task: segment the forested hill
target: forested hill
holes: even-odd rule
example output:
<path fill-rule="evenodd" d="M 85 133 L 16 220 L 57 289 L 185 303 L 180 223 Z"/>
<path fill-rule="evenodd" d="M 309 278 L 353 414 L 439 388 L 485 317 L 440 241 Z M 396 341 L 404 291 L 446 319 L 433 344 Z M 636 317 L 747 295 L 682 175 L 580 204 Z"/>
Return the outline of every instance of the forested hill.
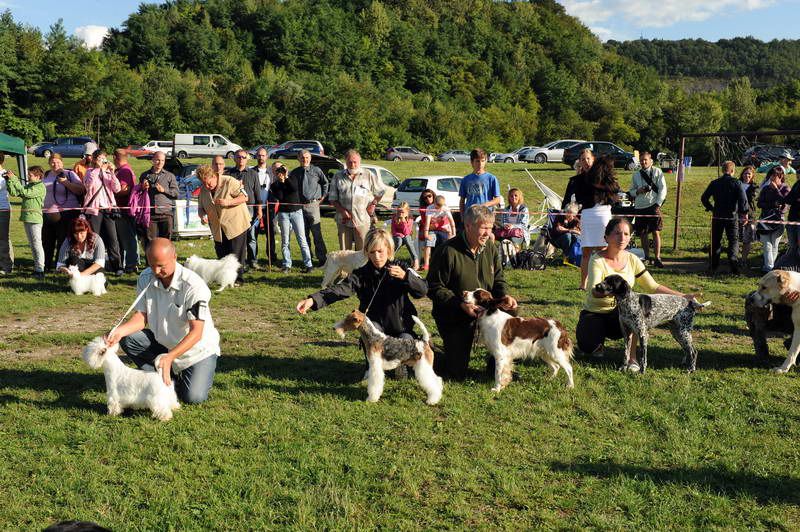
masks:
<path fill-rule="evenodd" d="M 636 40 L 623 42 L 611 41 L 606 43 L 607 48 L 638 63 L 655 68 L 659 74 L 666 76 L 681 76 L 730 79 L 738 77 L 748 77 L 755 87 L 770 87 L 782 82 L 800 78 L 800 40 L 774 40 L 766 42 L 750 37 L 709 42 L 701 39 L 665 40 Z"/>

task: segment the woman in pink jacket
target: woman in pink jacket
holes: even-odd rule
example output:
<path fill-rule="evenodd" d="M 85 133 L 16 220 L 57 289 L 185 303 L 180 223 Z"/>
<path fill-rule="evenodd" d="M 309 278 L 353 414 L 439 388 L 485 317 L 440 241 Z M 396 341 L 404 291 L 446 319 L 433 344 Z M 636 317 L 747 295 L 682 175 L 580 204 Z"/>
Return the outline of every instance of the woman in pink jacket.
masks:
<path fill-rule="evenodd" d="M 115 221 L 120 216 L 116 203 L 114 193 L 121 191 L 121 185 L 115 174 L 115 167 L 109 162 L 105 151 L 98 149 L 92 155 L 92 165 L 86 172 L 84 179 L 85 194 L 84 199 L 84 214 L 91 226 L 93 232 L 100 235 L 105 244 L 108 257 L 106 270 L 121 275 L 120 254 Z"/>

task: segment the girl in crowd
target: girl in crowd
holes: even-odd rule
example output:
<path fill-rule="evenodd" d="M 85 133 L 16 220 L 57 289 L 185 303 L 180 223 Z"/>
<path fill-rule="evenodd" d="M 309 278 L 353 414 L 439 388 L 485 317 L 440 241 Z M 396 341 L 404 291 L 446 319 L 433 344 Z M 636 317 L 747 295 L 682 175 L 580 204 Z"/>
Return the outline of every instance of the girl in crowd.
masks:
<path fill-rule="evenodd" d="M 0 275 L 10 274 L 13 268 L 12 251 L 9 237 L 10 229 L 10 220 L 11 214 L 7 186 L 7 176 L 9 171 L 2 166 L 5 160 L 5 155 L 0 152 Z"/>
<path fill-rule="evenodd" d="M 56 267 L 59 272 L 68 273 L 68 266 L 76 265 L 82 275 L 91 275 L 105 267 L 105 247 L 101 237 L 93 231 L 90 224 L 86 219 L 80 217 L 73 220 L 67 235 L 59 250 Z"/>
<path fill-rule="evenodd" d="M 451 213 L 446 204 L 446 198 L 441 195 L 435 197 L 435 203 L 427 207 L 425 223 L 423 228 L 427 243 L 433 242 L 433 246 L 426 247 L 430 254 L 430 247 L 436 247 L 455 236 L 455 223 Z"/>
<path fill-rule="evenodd" d="M 591 151 L 587 149 L 581 153 L 579 174 L 570 179 L 565 196 L 565 201 L 562 210 L 571 200 L 580 205 L 582 258 L 581 263 L 581 274 L 580 289 L 585 290 L 587 286 L 587 279 L 589 267 L 589 261 L 593 252 L 605 247 L 604 230 L 611 217 L 611 205 L 616 201 L 619 190 L 619 184 L 616 179 L 614 171 L 614 160 L 610 157 L 604 157 L 595 161 Z"/>
<path fill-rule="evenodd" d="M 300 314 L 305 314 L 309 310 L 317 310 L 355 294 L 359 301 L 359 309 L 381 330 L 387 335 L 402 338 L 414 338 L 412 316 L 418 314 L 409 296 L 419 299 L 426 296 L 428 288 L 427 282 L 418 275 L 415 270 L 410 268 L 405 270 L 392 262 L 394 257 L 394 246 L 391 236 L 387 230 L 378 228 L 367 233 L 364 250 L 367 254 L 369 261 L 363 266 L 355 270 L 343 281 L 308 296 L 297 304 L 296 309 Z"/>
<path fill-rule="evenodd" d="M 391 222 L 391 228 L 394 246 L 396 253 L 405 244 L 410 252 L 413 262 L 412 269 L 417 270 L 419 266 L 419 261 L 416 247 L 413 241 L 412 235 L 413 227 L 413 220 L 410 215 L 410 207 L 408 203 L 404 201 L 399 204 Z"/>
<path fill-rule="evenodd" d="M 116 206 L 115 194 L 121 190 L 120 183 L 115 174 L 115 167 L 108 161 L 106 151 L 98 149 L 92 154 L 92 166 L 86 172 L 84 179 L 85 194 L 84 199 L 84 213 L 91 226 L 94 233 L 101 235 L 107 247 L 109 262 L 108 271 L 122 275 L 119 246 L 116 228 L 116 218 L 120 216 Z"/>
<path fill-rule="evenodd" d="M 606 248 L 594 254 L 589 264 L 588 283 L 589 288 L 584 307 L 580 314 L 576 332 L 577 345 L 582 352 L 597 357 L 602 357 L 605 338 L 620 339 L 622 335 L 619 322 L 619 314 L 614 297 L 599 297 L 593 293 L 593 287 L 610 275 L 620 275 L 637 291 L 649 294 L 665 294 L 680 295 L 691 299 L 692 295 L 685 295 L 657 283 L 652 277 L 640 259 L 635 255 L 626 251 L 631 235 L 631 224 L 626 218 L 614 218 L 607 225 L 604 232 L 604 238 L 607 243 Z M 639 372 L 635 348 L 621 369 L 633 372 Z"/>
<path fill-rule="evenodd" d="M 748 259 L 752 243 L 756 238 L 755 225 L 756 200 L 758 196 L 759 188 L 754 182 L 756 171 L 753 166 L 745 166 L 740 175 L 740 183 L 747 199 L 749 209 L 747 217 L 740 222 L 739 229 L 739 240 L 742 244 L 742 250 L 740 258 L 740 264 L 742 268 L 747 269 Z"/>
<path fill-rule="evenodd" d="M 785 172 L 782 166 L 776 165 L 770 169 L 767 175 L 767 183 L 761 190 L 759 194 L 757 204 L 761 211 L 760 220 L 766 220 L 783 221 L 786 204 L 786 198 L 790 191 L 784 180 Z M 757 227 L 757 233 L 762 244 L 763 258 L 762 273 L 766 273 L 772 270 L 778 254 L 778 247 L 784 231 L 784 224 L 780 223 L 758 222 Z"/>
<path fill-rule="evenodd" d="M 42 228 L 42 207 L 45 195 L 45 188 L 41 181 L 45 171 L 40 166 L 33 166 L 28 171 L 28 182 L 24 186 L 15 175 L 8 173 L 8 189 L 9 193 L 22 199 L 20 219 L 23 223 L 28 241 L 31 248 L 34 265 L 34 277 L 40 280 L 44 278 L 44 253 L 41 240 Z"/>
<path fill-rule="evenodd" d="M 282 246 L 283 262 L 282 273 L 289 273 L 292 262 L 290 251 L 290 241 L 291 231 L 294 230 L 295 236 L 301 251 L 301 255 L 304 265 L 301 271 L 306 274 L 312 270 L 312 262 L 310 249 L 306 240 L 304 222 L 298 187 L 294 180 L 288 179 L 287 169 L 283 166 L 275 169 L 276 179 L 270 187 L 270 197 L 278 202 L 278 211 L 275 219 L 280 229 Z"/>
<path fill-rule="evenodd" d="M 423 261 L 422 271 L 427 271 L 429 267 L 430 257 L 430 249 L 435 246 L 435 236 L 430 235 L 434 239 L 432 244 L 429 236 L 425 231 L 425 227 L 427 220 L 428 207 L 434 204 L 435 192 L 430 189 L 426 189 L 420 194 L 419 201 L 419 212 L 420 216 L 418 228 L 418 239 L 420 251 L 422 255 Z"/>
<path fill-rule="evenodd" d="M 495 237 L 499 240 L 505 238 L 509 238 L 519 249 L 523 244 L 528 245 L 530 236 L 529 227 L 529 211 L 527 207 L 524 203 L 524 196 L 521 190 L 517 188 L 511 188 L 508 192 L 508 205 L 506 211 L 502 212 L 499 218 L 500 228 L 495 230 Z"/>

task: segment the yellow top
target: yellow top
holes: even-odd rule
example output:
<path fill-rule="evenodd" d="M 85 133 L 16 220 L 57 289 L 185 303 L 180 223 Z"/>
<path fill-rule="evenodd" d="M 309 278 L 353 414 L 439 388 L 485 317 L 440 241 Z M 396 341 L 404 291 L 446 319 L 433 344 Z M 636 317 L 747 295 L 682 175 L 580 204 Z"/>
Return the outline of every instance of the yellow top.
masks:
<path fill-rule="evenodd" d="M 640 259 L 632 253 L 627 252 L 628 259 L 623 268 L 619 270 L 614 270 L 605 259 L 595 252 L 590 259 L 587 286 L 587 298 L 583 309 L 598 313 L 608 313 L 614 310 L 616 303 L 613 297 L 596 298 L 592 294 L 593 287 L 607 277 L 616 274 L 622 277 L 639 291 L 646 293 L 652 293 L 660 286 L 652 277 Z"/>

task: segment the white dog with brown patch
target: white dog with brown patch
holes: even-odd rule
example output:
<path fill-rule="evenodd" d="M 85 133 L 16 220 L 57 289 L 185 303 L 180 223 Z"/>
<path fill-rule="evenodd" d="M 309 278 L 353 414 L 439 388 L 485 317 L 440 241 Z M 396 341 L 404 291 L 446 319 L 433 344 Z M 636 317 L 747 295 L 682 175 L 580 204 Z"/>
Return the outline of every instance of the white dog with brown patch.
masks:
<path fill-rule="evenodd" d="M 573 369 L 571 363 L 573 352 L 573 345 L 563 325 L 556 320 L 540 318 L 523 318 L 515 317 L 500 309 L 503 300 L 494 298 L 490 292 L 482 289 L 463 292 L 463 302 L 487 309 L 478 318 L 477 323 L 480 333 L 481 340 L 495 359 L 495 386 L 491 389 L 497 393 L 511 383 L 514 359 L 541 358 L 552 370 L 552 379 L 562 367 L 568 378 L 567 388 L 574 388 Z"/>
<path fill-rule="evenodd" d="M 321 285 L 322 288 L 326 288 L 335 282 L 340 278 L 345 277 L 357 269 L 365 265 L 368 259 L 366 254 L 362 251 L 344 250 L 327 252 L 323 278 Z"/>
<path fill-rule="evenodd" d="M 800 273 L 780 270 L 773 270 L 762 277 L 759 281 L 758 288 L 753 297 L 753 304 L 764 307 L 769 303 L 791 306 L 792 312 L 791 316 L 794 327 L 792 338 L 787 357 L 782 365 L 772 369 L 778 373 L 786 373 L 795 365 L 800 349 Z"/>

